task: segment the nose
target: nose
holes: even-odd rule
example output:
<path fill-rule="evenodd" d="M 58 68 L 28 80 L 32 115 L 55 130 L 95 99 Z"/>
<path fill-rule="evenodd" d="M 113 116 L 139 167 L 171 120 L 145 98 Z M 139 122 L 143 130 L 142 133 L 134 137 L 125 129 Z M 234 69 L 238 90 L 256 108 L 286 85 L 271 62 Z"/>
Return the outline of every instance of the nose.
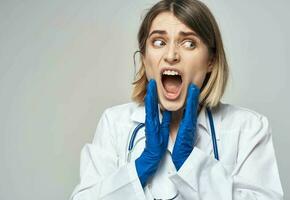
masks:
<path fill-rule="evenodd" d="M 176 44 L 174 43 L 172 43 L 172 44 L 168 46 L 167 52 L 165 53 L 164 60 L 169 63 L 173 63 L 171 64 L 178 62 L 180 58 L 179 52 L 178 52 L 177 48 L 178 48 Z"/>

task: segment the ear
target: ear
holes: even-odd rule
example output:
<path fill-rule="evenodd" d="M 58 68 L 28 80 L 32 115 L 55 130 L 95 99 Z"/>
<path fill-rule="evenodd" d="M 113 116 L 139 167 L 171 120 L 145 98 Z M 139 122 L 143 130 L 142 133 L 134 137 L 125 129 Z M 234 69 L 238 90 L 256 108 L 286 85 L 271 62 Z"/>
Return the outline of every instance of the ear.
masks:
<path fill-rule="evenodd" d="M 214 58 L 211 58 L 208 64 L 208 67 L 207 72 L 212 72 L 214 65 Z"/>
<path fill-rule="evenodd" d="M 141 63 L 145 66 L 143 67 L 147 66 L 145 64 L 145 58 L 143 54 L 141 52 Z"/>
<path fill-rule="evenodd" d="M 140 56 L 142 60 L 144 59 L 144 55 L 140 52 Z"/>

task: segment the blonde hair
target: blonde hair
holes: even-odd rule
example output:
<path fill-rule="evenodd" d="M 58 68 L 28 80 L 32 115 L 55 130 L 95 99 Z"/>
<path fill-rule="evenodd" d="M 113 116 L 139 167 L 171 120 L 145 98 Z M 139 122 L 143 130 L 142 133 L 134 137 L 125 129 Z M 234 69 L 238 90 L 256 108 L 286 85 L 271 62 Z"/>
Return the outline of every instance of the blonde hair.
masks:
<path fill-rule="evenodd" d="M 209 8 L 203 3 L 198 0 L 161 0 L 150 8 L 143 20 L 139 29 L 138 36 L 139 52 L 145 56 L 146 43 L 152 22 L 157 15 L 163 12 L 171 12 L 181 21 L 190 28 L 195 31 L 208 48 L 209 55 L 212 60 L 212 71 L 207 73 L 201 91 L 199 99 L 200 104 L 210 107 L 215 107 L 219 102 L 224 93 L 228 78 L 229 71 L 220 31 L 217 23 Z M 146 77 L 144 64 L 141 61 L 141 66 L 132 85 L 133 85 L 132 100 L 140 104 L 144 104 L 144 98 L 146 94 L 146 88 L 148 81 Z M 139 59 L 142 59 L 141 54 Z"/>

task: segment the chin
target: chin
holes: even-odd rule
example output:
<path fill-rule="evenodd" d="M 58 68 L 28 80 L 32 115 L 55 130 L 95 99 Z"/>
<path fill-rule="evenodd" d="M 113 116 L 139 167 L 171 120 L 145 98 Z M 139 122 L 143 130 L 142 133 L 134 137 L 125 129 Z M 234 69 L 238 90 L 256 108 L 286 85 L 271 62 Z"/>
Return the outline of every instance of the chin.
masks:
<path fill-rule="evenodd" d="M 180 100 L 173 101 L 169 101 L 165 99 L 160 98 L 162 99 L 160 99 L 161 109 L 164 109 L 168 111 L 177 111 L 181 109 L 182 108 L 183 108 L 184 103 L 185 102 L 180 99 Z"/>
<path fill-rule="evenodd" d="M 158 97 L 160 105 L 161 110 L 173 111 L 177 111 L 183 108 L 184 106 L 186 96 L 186 92 L 184 88 L 182 89 L 178 98 L 174 100 L 171 100 L 165 97 L 167 96 L 164 95 L 164 91 L 163 87 L 158 87 L 158 85 L 157 84 Z"/>

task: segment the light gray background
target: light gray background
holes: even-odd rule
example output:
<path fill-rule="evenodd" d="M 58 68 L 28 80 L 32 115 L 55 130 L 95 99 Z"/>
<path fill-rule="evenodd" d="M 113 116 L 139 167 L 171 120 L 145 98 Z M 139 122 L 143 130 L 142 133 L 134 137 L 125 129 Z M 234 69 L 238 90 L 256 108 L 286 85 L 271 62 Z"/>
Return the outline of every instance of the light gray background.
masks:
<path fill-rule="evenodd" d="M 156 1 L 117 0 L 95 1 L 67 0 L 31 1 L 0 0 L 0 135 L 0 199 L 60 200 L 67 199 L 78 182 L 80 151 L 84 144 L 91 141 L 100 116 L 105 108 L 130 101 L 131 83 L 133 76 L 133 53 L 137 48 L 137 32 L 141 17 L 149 6 Z M 230 83 L 223 101 L 255 110 L 269 117 L 273 130 L 273 139 L 279 168 L 286 199 L 290 198 L 289 190 L 290 174 L 287 172 L 289 168 L 289 137 L 290 133 L 289 116 L 290 112 L 289 80 L 289 48 L 290 42 L 289 13 L 290 3 L 286 0 L 218 0 L 206 0 L 207 5 L 211 8 L 220 26 L 231 71 Z"/>

